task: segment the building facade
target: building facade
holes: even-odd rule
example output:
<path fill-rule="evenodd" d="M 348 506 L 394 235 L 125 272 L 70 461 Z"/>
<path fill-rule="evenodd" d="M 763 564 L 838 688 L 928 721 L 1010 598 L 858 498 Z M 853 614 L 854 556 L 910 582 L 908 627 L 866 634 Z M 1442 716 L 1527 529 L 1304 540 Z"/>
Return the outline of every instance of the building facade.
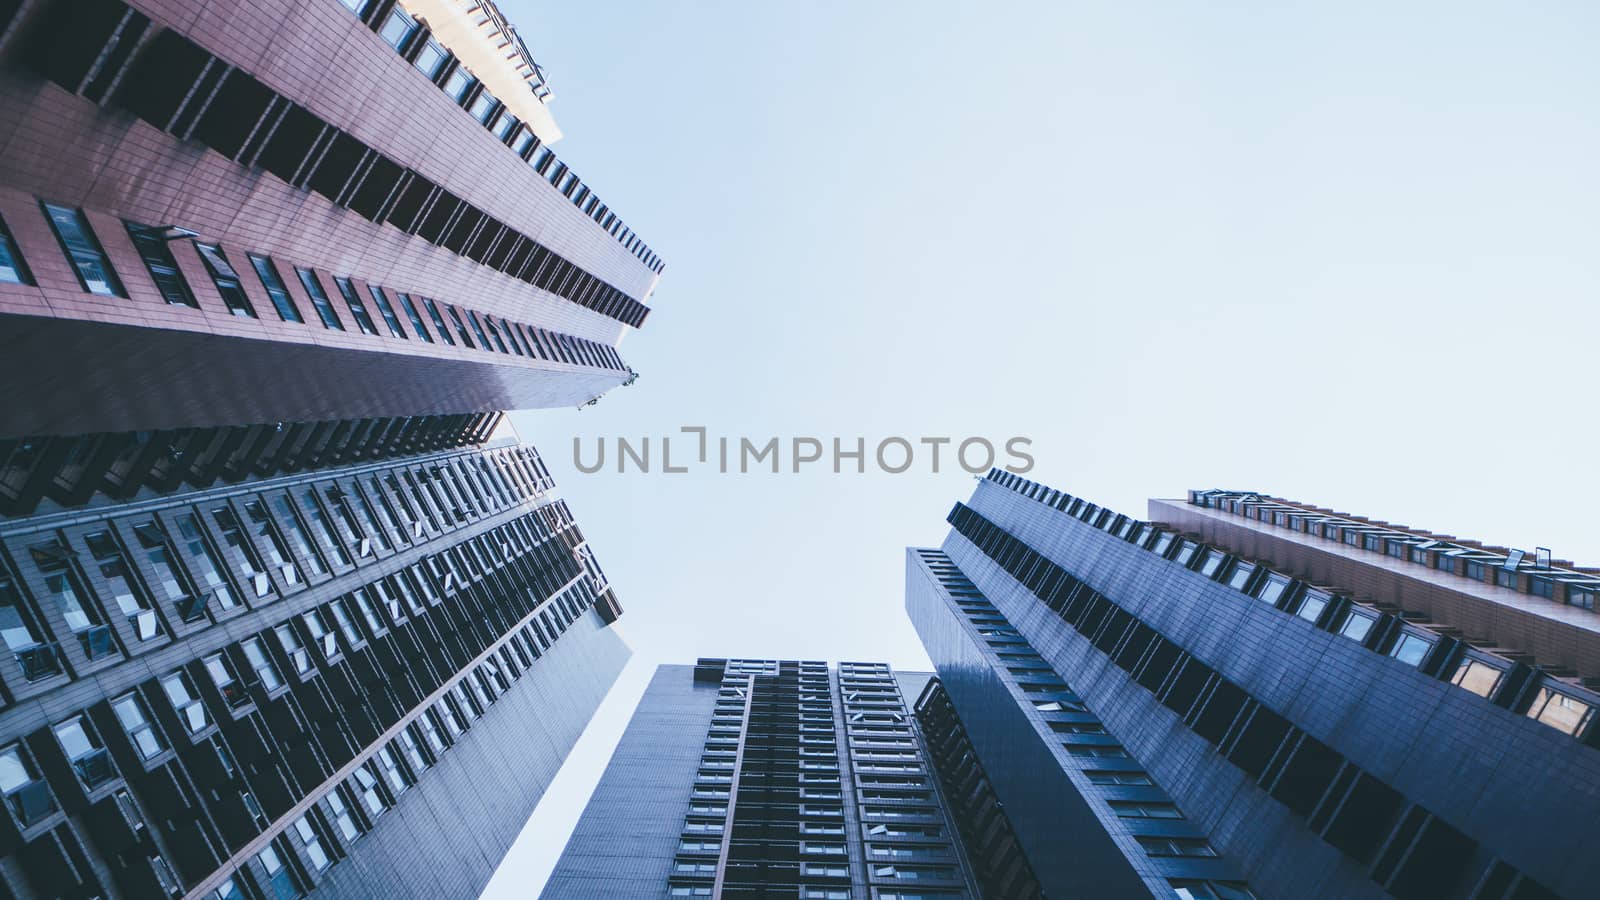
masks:
<path fill-rule="evenodd" d="M 500 10 L 479 0 L 22 0 L 0 4 L 0 385 L 0 724 L 0 898 L 473 897 L 487 881 L 630 653 L 610 625 L 621 609 L 537 452 L 503 436 L 505 410 L 583 405 L 635 377 L 616 348 L 645 319 L 662 261 L 548 146 L 558 138 L 546 75 Z"/>
<path fill-rule="evenodd" d="M 553 900 L 658 900 L 665 897 L 799 898 L 806 900 L 951 900 L 982 897 L 919 721 L 906 699 L 926 690 L 928 675 L 896 674 L 885 664 L 729 659 L 701 659 L 693 666 L 659 667 L 541 896 Z"/>
<path fill-rule="evenodd" d="M 118 490 L 149 469 L 144 454 L 177 460 L 179 482 L 205 488 L 211 463 L 248 468 L 291 444 L 382 444 L 406 419 L 483 417 L 503 410 L 583 405 L 634 376 L 616 349 L 625 333 L 642 326 L 663 263 L 547 145 L 556 136 L 544 74 L 494 4 L 446 0 L 75 0 L 21 0 L 0 5 L 0 381 L 19 402 L 0 404 L 0 515 L 26 514 L 47 494 L 63 500 Z"/>
<path fill-rule="evenodd" d="M 1591 691 L 1599 626 L 1591 609 L 1597 573 L 1554 560 L 1246 492 L 1197 491 L 1182 501 L 1151 501 L 1148 522 L 997 470 L 949 515 L 953 530 L 941 549 L 910 551 L 906 606 L 938 669 L 941 685 L 1047 896 L 1071 896 L 1071 879 L 1128 868 L 1152 896 L 1237 897 L 1551 898 L 1591 896 L 1596 860 L 1580 850 L 1590 823 L 1600 820 L 1599 696 Z"/>

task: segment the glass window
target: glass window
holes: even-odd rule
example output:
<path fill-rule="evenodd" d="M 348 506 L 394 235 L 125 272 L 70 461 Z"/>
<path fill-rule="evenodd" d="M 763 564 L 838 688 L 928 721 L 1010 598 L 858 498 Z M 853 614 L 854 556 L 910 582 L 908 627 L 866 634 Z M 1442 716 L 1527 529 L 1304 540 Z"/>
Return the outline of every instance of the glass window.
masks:
<path fill-rule="evenodd" d="M 303 319 L 288 292 L 286 286 L 280 276 L 273 261 L 268 257 L 255 254 L 246 254 L 282 320 L 303 324 Z"/>
<path fill-rule="evenodd" d="M 268 892 L 275 900 L 294 900 L 302 895 L 291 871 L 282 861 L 274 848 L 270 845 L 257 854 L 256 858 L 265 873 Z"/>
<path fill-rule="evenodd" d="M 417 22 L 397 6 L 391 12 L 388 18 L 378 32 L 379 36 L 394 49 L 403 52 L 411 36 L 417 28 Z"/>
<path fill-rule="evenodd" d="M 288 658 L 297 673 L 303 675 L 310 673 L 313 667 L 309 654 L 290 625 L 285 624 L 274 627 L 274 632 L 280 647 Z"/>
<path fill-rule="evenodd" d="M 270 693 L 283 685 L 283 680 L 259 637 L 251 637 L 241 642 L 241 648 L 246 659 L 264 688 Z"/>
<path fill-rule="evenodd" d="M 99 738 L 83 715 L 78 715 L 54 726 L 53 730 L 65 754 L 78 777 L 86 788 L 93 789 L 116 777 L 116 773 Z"/>
<path fill-rule="evenodd" d="M 438 75 L 449 58 L 449 53 L 435 40 L 429 37 L 418 52 L 413 64 L 431 80 L 437 79 Z"/>
<path fill-rule="evenodd" d="M 21 825 L 26 826 L 34 824 L 58 808 L 53 796 L 31 761 L 17 743 L 0 749 L 0 791 Z"/>
<path fill-rule="evenodd" d="M 134 693 L 129 693 L 113 701 L 113 709 L 127 736 L 145 760 L 150 760 L 166 750 L 166 743 L 151 721 L 143 701 Z"/>
<path fill-rule="evenodd" d="M 1402 633 L 1389 653 L 1390 656 L 1410 666 L 1416 666 L 1421 663 L 1433 645 L 1430 641 L 1413 634 Z"/>
<path fill-rule="evenodd" d="M 236 316 L 252 318 L 257 317 L 253 307 L 243 289 L 239 275 L 232 267 L 219 245 L 202 243 L 196 241 L 195 245 L 218 291 L 230 312 Z"/>
<path fill-rule="evenodd" d="M 10 230 L 2 218 L 0 220 L 0 282 L 20 284 L 33 284 L 32 279 L 24 260 Z"/>
<path fill-rule="evenodd" d="M 169 548 L 165 534 L 155 519 L 133 526 L 136 537 L 144 552 L 147 560 L 156 575 L 156 582 L 168 602 L 181 605 L 192 596 Z"/>
<path fill-rule="evenodd" d="M 463 102 L 468 93 L 475 85 L 477 81 L 459 64 L 450 74 L 443 86 L 443 90 L 454 100 L 458 103 Z"/>
<path fill-rule="evenodd" d="M 288 496 L 282 493 L 273 496 L 273 500 L 286 531 L 299 554 L 310 564 L 315 573 L 324 574 L 328 572 L 326 565 L 316 551 Z"/>
<path fill-rule="evenodd" d="M 1596 597 L 1599 592 L 1589 589 L 1573 587 L 1569 587 L 1567 591 L 1567 604 L 1586 609 L 1594 609 Z"/>
<path fill-rule="evenodd" d="M 332 632 L 331 620 L 327 619 L 324 611 L 320 608 L 303 614 L 301 618 L 313 642 L 317 644 L 326 660 L 331 660 L 339 656 L 340 650 L 336 634 Z"/>
<path fill-rule="evenodd" d="M 277 568 L 286 581 L 291 584 L 299 583 L 298 569 L 290 560 L 289 551 L 272 520 L 263 503 L 259 500 L 251 500 L 245 503 L 246 514 L 251 520 L 253 529 L 263 545 L 272 565 Z M 216 511 L 220 518 L 224 510 L 220 509 Z M 313 565 L 317 563 L 316 556 L 312 554 Z"/>
<path fill-rule="evenodd" d="M 29 551 L 42 578 L 45 590 L 56 606 L 72 633 L 81 634 L 101 624 L 99 615 L 87 600 L 86 592 L 69 563 L 68 549 L 59 541 L 55 540 L 30 546 Z"/>
<path fill-rule="evenodd" d="M 238 681 L 231 662 L 221 652 L 204 657 L 203 664 L 212 681 L 230 708 L 236 708 L 250 702 L 247 690 L 243 684 Z"/>
<path fill-rule="evenodd" d="M 360 329 L 363 333 L 376 336 L 378 332 L 371 318 L 349 278 L 336 276 L 334 280 L 337 288 L 341 294 Z"/>
<path fill-rule="evenodd" d="M 297 267 L 296 272 L 301 282 L 326 328 L 336 330 L 345 330 L 319 280 L 311 270 Z"/>
<path fill-rule="evenodd" d="M 1360 613 L 1352 611 L 1340 628 L 1340 634 L 1358 642 L 1363 642 L 1369 633 L 1375 620 L 1373 617 Z"/>
<path fill-rule="evenodd" d="M 95 532 L 85 536 L 85 540 L 103 581 L 110 590 L 110 598 L 128 621 L 139 641 L 149 641 L 162 632 L 162 627 L 155 616 L 155 610 L 150 609 L 150 602 L 128 568 L 128 561 L 111 532 Z"/>
<path fill-rule="evenodd" d="M 411 782 L 409 777 L 402 768 L 392 745 L 380 748 L 376 756 L 379 767 L 393 795 L 397 796 L 405 791 L 410 786 Z"/>
<path fill-rule="evenodd" d="M 374 761 L 369 760 L 356 770 L 351 781 L 356 794 L 367 811 L 369 819 L 375 819 L 387 810 L 389 804 L 379 787 L 379 778 Z"/>
<path fill-rule="evenodd" d="M 1469 658 L 1464 661 L 1452 678 L 1452 683 L 1485 698 L 1491 697 L 1499 685 L 1502 675 L 1500 670 L 1481 661 Z"/>
<path fill-rule="evenodd" d="M 422 319 L 412 299 L 408 294 L 396 292 L 401 305 L 413 327 L 414 332 L 425 342 L 432 343 L 433 339 Z"/>
<path fill-rule="evenodd" d="M 210 725 L 209 718 L 188 675 L 180 670 L 164 677 L 161 681 L 163 689 L 179 718 L 191 735 L 199 733 Z"/>
<path fill-rule="evenodd" d="M 387 296 L 381 287 L 369 284 L 368 290 L 380 311 L 382 317 L 393 336 L 403 339 L 408 339 Z"/>
<path fill-rule="evenodd" d="M 1097 785 L 1149 785 L 1154 784 L 1146 773 L 1131 771 L 1095 771 L 1091 770 L 1084 773 L 1091 783 Z"/>
<path fill-rule="evenodd" d="M 1545 686 L 1541 686 L 1527 712 L 1528 717 L 1574 736 L 1579 736 L 1593 715 L 1594 708 L 1585 702 L 1553 690 Z"/>
<path fill-rule="evenodd" d="M 360 835 L 360 830 L 340 792 L 336 790 L 329 793 L 325 799 L 327 806 L 329 820 L 342 836 L 347 843 L 356 840 Z"/>
<path fill-rule="evenodd" d="M 1318 590 L 1309 588 L 1305 590 L 1299 609 L 1294 613 L 1299 617 L 1313 623 L 1317 622 L 1330 601 L 1330 595 Z"/>
<path fill-rule="evenodd" d="M 295 820 L 294 831 L 303 852 L 314 869 L 321 871 L 331 865 L 332 861 L 319 833 L 307 815 Z"/>
<path fill-rule="evenodd" d="M 421 297 L 423 302 L 429 313 L 431 318 L 435 325 L 440 336 L 446 344 L 454 345 L 455 341 L 451 336 L 449 330 L 434 301 L 426 297 Z"/>
<path fill-rule="evenodd" d="M 125 297 L 125 292 L 97 238 L 80 210 L 48 204 L 42 205 L 60 243 L 73 266 L 81 284 L 86 291 L 101 295 Z"/>
<path fill-rule="evenodd" d="M 245 535 L 243 527 L 230 507 L 223 506 L 212 509 L 212 515 L 223 538 L 222 542 L 226 552 L 234 561 L 237 571 L 242 572 L 258 598 L 271 593 L 271 584 L 260 556 Z"/>
<path fill-rule="evenodd" d="M 508 113 L 500 119 L 496 126 L 496 132 L 502 141 L 508 141 L 517 128 L 521 123 L 516 117 Z"/>
<path fill-rule="evenodd" d="M 184 278 L 166 240 L 160 229 L 131 222 L 125 222 L 126 227 L 135 248 L 139 253 L 160 294 L 170 304 L 198 308 L 198 304 Z"/>
<path fill-rule="evenodd" d="M 1184 817 L 1171 802 L 1148 801 L 1131 801 L 1113 800 L 1108 802 L 1112 809 L 1119 818 L 1180 819 Z"/>
<path fill-rule="evenodd" d="M 212 551 L 195 515 L 186 513 L 177 516 L 175 520 L 180 533 L 182 546 L 189 559 L 191 572 L 198 578 L 202 592 L 209 592 L 221 608 L 230 609 L 240 604 L 236 593 L 223 576 L 221 563 Z M 197 604 L 199 610 L 189 618 L 198 618 L 205 606 L 204 602 Z"/>
<path fill-rule="evenodd" d="M 463 344 L 469 348 L 476 348 L 457 309 L 453 306 L 446 304 L 446 310 L 455 324 L 457 333 Z M 488 350 L 487 341 L 483 349 Z"/>

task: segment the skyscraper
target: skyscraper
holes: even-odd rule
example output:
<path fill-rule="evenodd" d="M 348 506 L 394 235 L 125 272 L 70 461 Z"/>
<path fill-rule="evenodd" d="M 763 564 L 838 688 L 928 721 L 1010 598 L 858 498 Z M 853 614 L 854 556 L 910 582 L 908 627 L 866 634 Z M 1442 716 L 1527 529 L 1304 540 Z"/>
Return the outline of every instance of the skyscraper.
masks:
<path fill-rule="evenodd" d="M 1196 491 L 1183 501 L 1150 501 L 1150 522 L 1120 514 L 999 470 L 949 515 L 953 530 L 940 550 L 910 551 L 906 607 L 938 669 L 940 685 L 1047 896 L 1067 895 L 1091 872 L 1133 871 L 1153 896 L 1246 897 L 1536 898 L 1589 896 L 1598 863 L 1579 849 L 1600 811 L 1599 697 L 1586 686 L 1597 674 L 1596 573 L 1559 561 L 1247 492 Z"/>
<path fill-rule="evenodd" d="M 0 404 L 0 514 L 26 514 L 43 495 L 74 503 L 100 489 L 128 495 L 152 477 L 208 485 L 214 467 L 292 468 L 331 453 L 365 458 L 411 433 L 459 431 L 462 419 L 510 409 L 581 405 L 633 376 L 615 349 L 625 331 L 642 326 L 662 262 L 546 144 L 556 136 L 544 73 L 494 4 L 441 0 L 131 0 L 25 1 L 0 5 L 0 381 L 19 400 Z"/>
<path fill-rule="evenodd" d="M 471 897 L 486 882 L 630 653 L 612 628 L 621 606 L 538 455 L 502 426 L 504 409 L 581 405 L 634 377 L 615 346 L 644 320 L 661 261 L 546 145 L 557 138 L 545 73 L 493 3 L 447 0 L 23 0 L 0 9 L 0 384 L 0 639 L 0 897 Z"/>
<path fill-rule="evenodd" d="M 701 659 L 693 666 L 659 667 L 543 893 L 550 900 L 687 897 L 915 900 L 977 897 L 974 871 L 965 858 L 941 782 L 933 775 L 930 749 L 905 698 L 920 696 L 929 676 L 893 672 L 885 664 L 770 660 Z"/>

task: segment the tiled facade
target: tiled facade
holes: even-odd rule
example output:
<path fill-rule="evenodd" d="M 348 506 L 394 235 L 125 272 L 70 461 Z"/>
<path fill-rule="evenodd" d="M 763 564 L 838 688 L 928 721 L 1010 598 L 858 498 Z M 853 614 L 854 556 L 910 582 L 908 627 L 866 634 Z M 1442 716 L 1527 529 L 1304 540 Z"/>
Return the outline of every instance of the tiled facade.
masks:
<path fill-rule="evenodd" d="M 993 472 L 967 504 L 958 504 L 942 553 L 1027 646 L 1096 715 L 1112 741 L 1167 793 L 1188 821 L 1261 897 L 1539 898 L 1589 896 L 1596 872 L 1581 848 L 1590 823 L 1600 818 L 1600 765 L 1595 752 L 1594 699 L 1571 670 L 1543 668 L 1440 616 L 1411 615 L 1422 581 L 1437 593 L 1479 594 L 1381 547 L 1367 561 L 1352 553 L 1287 552 L 1251 527 L 1246 541 L 1216 523 L 1214 491 L 1191 495 L 1197 515 L 1167 515 L 1178 504 L 1152 503 L 1163 522 L 1142 522 L 1007 473 Z M 959 689 L 1003 679 L 1004 663 L 966 658 L 948 664 L 940 659 L 954 632 L 927 577 L 912 573 L 907 604 L 926 640 L 957 712 L 1003 802 L 1008 762 L 985 748 L 986 732 L 1002 733 L 997 690 Z M 1008 812 L 1048 891 L 1048 871 L 1028 842 L 1036 824 L 1008 802 Z M 1412 567 L 1402 596 L 1390 591 L 1400 565 Z M 1514 624 L 1538 609 L 1522 602 L 1504 618 Z M 1238 513 L 1255 518 L 1253 495 Z"/>
<path fill-rule="evenodd" d="M 615 349 L 627 329 L 641 325 L 661 263 L 508 112 L 417 19 L 389 0 L 346 5 L 336 0 L 238 2 L 86 0 L 73 5 L 27 0 L 0 10 L 0 381 L 35 402 L 0 406 L 0 439 L 418 415 L 455 415 L 586 403 L 633 376 Z M 396 14 L 411 25 L 394 32 Z"/>
<path fill-rule="evenodd" d="M 550 900 L 623 900 L 672 897 L 791 898 L 814 900 L 954 900 L 980 896 L 920 730 L 901 687 L 910 678 L 920 691 L 925 678 L 895 674 L 884 664 L 762 660 L 702 659 L 694 666 L 660 666 L 543 893 Z"/>
<path fill-rule="evenodd" d="M 462 896 L 481 889 L 626 659 L 629 651 L 607 626 L 620 612 L 609 585 L 532 448 L 503 445 L 417 457 L 17 520 L 0 526 L 0 609 L 8 651 L 1 670 L 0 769 L 7 808 L 0 817 L 0 884 L 14 897 L 183 896 L 285 900 L 311 890 L 318 896 Z"/>

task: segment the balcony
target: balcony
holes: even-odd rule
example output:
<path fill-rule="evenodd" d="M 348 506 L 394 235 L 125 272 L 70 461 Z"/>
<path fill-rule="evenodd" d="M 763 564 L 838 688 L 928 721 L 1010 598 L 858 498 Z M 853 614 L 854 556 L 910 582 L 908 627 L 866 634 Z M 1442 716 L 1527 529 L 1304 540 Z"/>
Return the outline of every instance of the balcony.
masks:
<path fill-rule="evenodd" d="M 111 761 L 108 751 L 103 748 L 98 748 L 73 760 L 72 765 L 78 776 L 87 789 L 92 790 L 117 777 L 117 773 Z"/>
<path fill-rule="evenodd" d="M 7 800 L 20 825 L 27 827 L 37 823 L 58 809 L 56 802 L 47 785 L 43 780 L 35 780 L 18 789 L 7 796 Z"/>
<path fill-rule="evenodd" d="M 54 643 L 40 644 L 17 651 L 16 658 L 22 669 L 25 679 L 30 682 L 40 681 L 62 672 L 59 645 Z"/>

